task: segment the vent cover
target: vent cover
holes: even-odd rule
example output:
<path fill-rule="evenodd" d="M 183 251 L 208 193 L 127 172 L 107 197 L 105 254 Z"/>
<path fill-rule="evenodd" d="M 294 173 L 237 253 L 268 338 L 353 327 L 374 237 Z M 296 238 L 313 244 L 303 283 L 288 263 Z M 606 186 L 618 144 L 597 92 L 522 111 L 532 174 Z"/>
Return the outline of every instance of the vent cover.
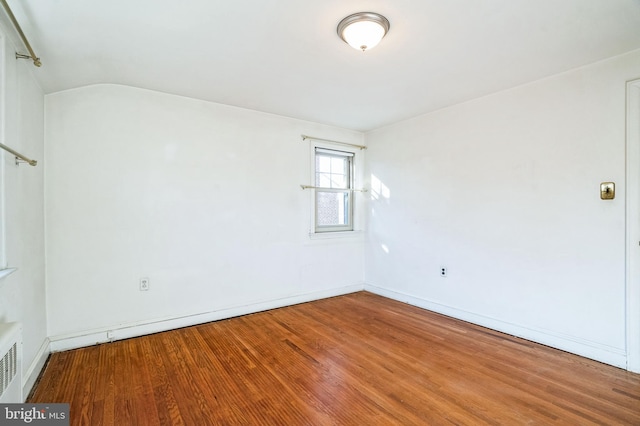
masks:
<path fill-rule="evenodd" d="M 17 373 L 17 343 L 14 343 L 7 353 L 3 357 L 0 361 L 0 398 L 7 389 Z"/>
<path fill-rule="evenodd" d="M 20 403 L 24 402 L 22 396 L 22 329 L 20 323 L 0 323 L 0 403 Z"/>

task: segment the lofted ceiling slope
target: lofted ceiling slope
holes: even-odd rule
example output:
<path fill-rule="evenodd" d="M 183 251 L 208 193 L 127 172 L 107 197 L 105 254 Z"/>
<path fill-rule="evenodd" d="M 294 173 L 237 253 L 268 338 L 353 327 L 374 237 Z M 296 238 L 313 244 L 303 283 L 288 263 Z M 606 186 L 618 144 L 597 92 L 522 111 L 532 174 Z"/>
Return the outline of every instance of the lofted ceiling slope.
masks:
<path fill-rule="evenodd" d="M 366 131 L 640 48 L 640 0 L 348 0 L 301 1 L 297 0 L 106 0 L 7 0 L 44 65 L 33 71 L 46 93 L 102 83 L 124 84 L 361 131 Z M 389 34 L 375 49 L 362 53 L 347 46 L 335 32 L 341 18 L 358 11 L 375 11 L 387 17 L 392 25 Z"/>

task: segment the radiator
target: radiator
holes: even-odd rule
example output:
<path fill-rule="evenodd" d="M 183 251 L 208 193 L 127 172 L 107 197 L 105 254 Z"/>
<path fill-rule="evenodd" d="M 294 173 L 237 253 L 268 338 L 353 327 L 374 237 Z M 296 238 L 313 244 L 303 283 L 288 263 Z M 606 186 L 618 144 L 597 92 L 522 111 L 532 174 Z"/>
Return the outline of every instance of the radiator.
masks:
<path fill-rule="evenodd" d="M 0 323 L 0 403 L 22 403 L 22 331 L 19 323 Z"/>

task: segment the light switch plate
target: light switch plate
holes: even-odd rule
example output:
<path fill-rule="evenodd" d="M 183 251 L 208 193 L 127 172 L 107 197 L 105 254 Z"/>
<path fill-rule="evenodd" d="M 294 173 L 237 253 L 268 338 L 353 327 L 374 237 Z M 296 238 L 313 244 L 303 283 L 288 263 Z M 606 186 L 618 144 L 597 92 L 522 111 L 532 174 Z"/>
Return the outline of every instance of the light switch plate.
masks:
<path fill-rule="evenodd" d="M 610 200 L 615 198 L 615 183 L 613 182 L 602 182 L 600 188 L 600 193 L 601 199 L 606 200 Z"/>

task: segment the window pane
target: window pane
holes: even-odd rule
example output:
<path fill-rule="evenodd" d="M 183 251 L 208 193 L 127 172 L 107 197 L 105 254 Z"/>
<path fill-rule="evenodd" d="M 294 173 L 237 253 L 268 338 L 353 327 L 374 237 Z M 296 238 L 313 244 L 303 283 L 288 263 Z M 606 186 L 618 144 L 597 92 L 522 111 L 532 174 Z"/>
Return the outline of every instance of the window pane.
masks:
<path fill-rule="evenodd" d="M 340 158 L 336 158 L 335 157 L 331 158 L 331 171 L 332 173 L 341 174 L 345 174 L 346 170 L 346 162 L 347 162 L 345 157 Z"/>
<path fill-rule="evenodd" d="M 327 173 L 320 173 L 316 174 L 316 186 L 327 188 L 329 188 L 331 184 L 331 179 L 330 177 L 331 175 Z"/>
<path fill-rule="evenodd" d="M 316 155 L 316 171 L 319 172 L 323 172 L 330 173 L 331 171 L 331 157 L 319 155 Z"/>
<path fill-rule="evenodd" d="M 340 175 L 332 174 L 331 177 L 331 187 L 334 188 L 345 188 L 346 190 L 346 180 L 344 175 Z"/>
<path fill-rule="evenodd" d="M 317 226 L 328 226 L 345 225 L 349 224 L 349 211 L 348 206 L 349 194 L 347 191 L 343 192 L 328 192 L 316 191 L 316 204 L 317 208 L 316 213 Z"/>

